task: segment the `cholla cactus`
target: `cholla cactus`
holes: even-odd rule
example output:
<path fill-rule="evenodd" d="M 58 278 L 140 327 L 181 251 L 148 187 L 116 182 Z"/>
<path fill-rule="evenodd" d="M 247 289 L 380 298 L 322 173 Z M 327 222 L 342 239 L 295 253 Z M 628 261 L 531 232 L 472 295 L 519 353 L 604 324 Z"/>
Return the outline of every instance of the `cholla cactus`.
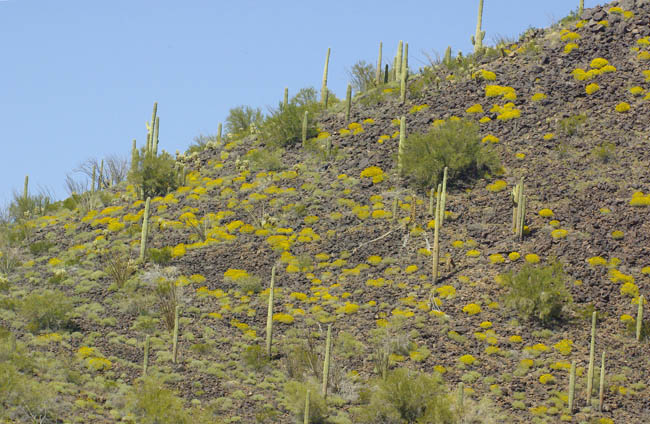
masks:
<path fill-rule="evenodd" d="M 481 31 L 482 24 L 483 0 L 479 0 L 479 5 L 477 21 L 476 33 L 471 38 L 471 42 L 474 47 L 474 53 L 479 52 L 483 47 L 482 43 L 485 36 L 485 31 Z"/>

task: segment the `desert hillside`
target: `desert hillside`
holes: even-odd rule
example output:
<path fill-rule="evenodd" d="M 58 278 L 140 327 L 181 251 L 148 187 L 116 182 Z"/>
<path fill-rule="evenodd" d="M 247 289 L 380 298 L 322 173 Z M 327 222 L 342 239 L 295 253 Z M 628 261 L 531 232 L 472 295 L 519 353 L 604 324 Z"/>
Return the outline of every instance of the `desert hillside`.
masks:
<path fill-rule="evenodd" d="M 622 0 L 572 14 L 548 29 L 529 29 L 517 39 L 481 48 L 469 56 L 450 55 L 416 72 L 403 57 L 351 99 L 320 99 L 315 90 L 302 90 L 267 117 L 254 122 L 243 112 L 242 128 L 192 144 L 184 154 L 169 155 L 158 145 L 154 111 L 149 140 L 133 150 L 129 174 L 123 181 L 98 180 L 93 189 L 50 204 L 27 191 L 13 200 L 0 242 L 0 422 L 139 423 L 650 423 L 650 313 L 644 299 L 650 295 L 650 138 L 650 1 Z"/>

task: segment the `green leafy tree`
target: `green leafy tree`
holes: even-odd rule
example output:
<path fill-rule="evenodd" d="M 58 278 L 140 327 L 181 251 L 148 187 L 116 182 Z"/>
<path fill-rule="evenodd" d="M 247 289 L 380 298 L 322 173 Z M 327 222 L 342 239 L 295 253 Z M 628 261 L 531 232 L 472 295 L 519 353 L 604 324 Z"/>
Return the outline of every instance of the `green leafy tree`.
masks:
<path fill-rule="evenodd" d="M 263 122 L 263 117 L 261 109 L 248 106 L 239 106 L 230 109 L 228 117 L 226 119 L 225 129 L 227 133 L 239 134 L 248 132 L 253 124 L 256 128 Z"/>
<path fill-rule="evenodd" d="M 547 266 L 534 266 L 530 264 L 525 264 L 517 274 L 512 271 L 501 276 L 503 284 L 508 290 L 504 304 L 513 309 L 524 319 L 534 319 L 546 325 L 561 318 L 566 307 L 571 304 L 572 298 L 565 285 L 568 276 L 564 271 L 561 262 L 553 259 Z"/>
<path fill-rule="evenodd" d="M 441 181 L 444 168 L 448 166 L 448 184 L 452 184 L 456 181 L 469 179 L 480 176 L 484 171 L 493 171 L 499 168 L 497 155 L 482 144 L 478 132 L 478 127 L 476 123 L 464 120 L 453 121 L 449 120 L 426 133 L 409 135 L 404 141 L 402 161 L 405 175 L 410 176 L 415 184 L 424 188 L 435 187 Z"/>
<path fill-rule="evenodd" d="M 347 72 L 350 79 L 350 84 L 355 92 L 364 92 L 376 86 L 376 71 L 373 65 L 362 60 L 354 64 Z"/>

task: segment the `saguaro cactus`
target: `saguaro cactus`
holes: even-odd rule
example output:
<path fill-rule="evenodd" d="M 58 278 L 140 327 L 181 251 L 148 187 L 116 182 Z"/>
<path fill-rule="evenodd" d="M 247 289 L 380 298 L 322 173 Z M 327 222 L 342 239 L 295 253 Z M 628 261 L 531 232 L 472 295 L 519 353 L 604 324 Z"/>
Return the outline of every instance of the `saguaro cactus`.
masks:
<path fill-rule="evenodd" d="M 464 384 L 463 382 L 459 382 L 458 387 L 458 398 L 457 403 L 458 401 L 458 408 L 462 415 L 463 414 L 464 406 Z"/>
<path fill-rule="evenodd" d="M 474 52 L 476 53 L 480 51 L 483 47 L 482 42 L 485 36 L 485 31 L 481 31 L 482 24 L 483 0 L 479 0 L 479 4 L 477 21 L 477 25 L 475 35 L 471 37 L 471 42 L 474 47 Z"/>
<path fill-rule="evenodd" d="M 148 197 L 145 204 L 145 209 L 143 215 L 143 219 L 141 236 L 140 253 L 139 260 L 144 262 L 146 253 L 147 246 L 148 230 L 148 224 L 150 205 L 151 198 Z"/>
<path fill-rule="evenodd" d="M 382 42 L 380 42 L 379 47 L 379 51 L 377 64 L 376 71 L 376 76 L 375 81 L 376 79 L 376 84 L 378 87 L 381 83 L 382 59 Z"/>
<path fill-rule="evenodd" d="M 595 345 L 596 326 L 597 312 L 593 311 L 592 316 L 591 339 L 590 346 L 590 353 L 588 370 L 587 381 L 587 392 L 586 405 L 589 406 L 591 405 L 591 397 L 593 385 L 594 369 Z"/>
<path fill-rule="evenodd" d="M 385 65 L 384 80 L 384 84 L 387 84 L 389 81 L 389 65 L 387 64 Z"/>
<path fill-rule="evenodd" d="M 571 365 L 570 371 L 569 382 L 569 389 L 568 402 L 569 414 L 572 414 L 574 409 L 575 391 L 576 364 L 576 361 L 573 361 Z"/>
<path fill-rule="evenodd" d="M 513 229 L 517 237 L 520 241 L 523 240 L 523 236 L 525 223 L 525 213 L 527 198 L 524 194 L 524 178 L 521 176 L 520 183 L 516 185 L 511 194 L 511 197 L 514 204 L 513 213 Z"/>
<path fill-rule="evenodd" d="M 436 208 L 434 220 L 434 239 L 432 257 L 432 284 L 435 285 L 437 281 L 438 276 L 439 260 L 439 234 L 441 222 L 440 215 L 445 212 L 441 212 L 442 187 L 439 183 L 438 188 L 436 202 Z"/>
<path fill-rule="evenodd" d="M 643 311 L 644 297 L 645 296 L 641 295 L 638 300 L 638 307 L 636 325 L 636 340 L 639 341 L 641 340 L 641 334 L 643 318 Z"/>
<path fill-rule="evenodd" d="M 150 337 L 151 336 L 147 335 L 145 341 L 144 349 L 143 370 L 143 375 L 147 375 L 148 365 L 148 360 L 150 344 Z"/>
<path fill-rule="evenodd" d="M 308 111 L 305 111 L 303 116 L 302 129 L 302 141 L 303 147 L 305 144 L 307 139 L 308 119 Z"/>
<path fill-rule="evenodd" d="M 401 76 L 401 70 L 403 51 L 403 42 L 401 39 L 398 44 L 397 55 L 396 53 L 395 64 L 395 79 L 400 78 Z"/>
<path fill-rule="evenodd" d="M 93 167 L 91 185 L 91 192 L 95 193 L 96 177 L 97 168 L 96 170 L 96 164 L 94 164 Z"/>
<path fill-rule="evenodd" d="M 131 158 L 131 170 L 132 172 L 136 170 L 137 160 L 138 156 L 136 139 L 133 139 L 132 143 Z"/>
<path fill-rule="evenodd" d="M 273 313 L 274 291 L 275 276 L 276 270 L 276 266 L 274 265 L 271 272 L 271 279 L 269 291 L 268 306 L 267 312 L 266 335 L 266 354 L 269 359 L 271 358 L 272 335 L 273 325 Z"/>
<path fill-rule="evenodd" d="M 172 349 L 173 363 L 175 364 L 177 363 L 178 343 L 179 320 L 179 318 L 180 306 L 176 306 L 175 309 L 175 316 L 173 334 L 173 345 Z"/>
<path fill-rule="evenodd" d="M 218 125 L 217 138 L 217 142 L 220 144 L 222 140 L 222 123 L 219 123 Z"/>
<path fill-rule="evenodd" d="M 579 17 L 583 14 L 584 10 L 584 0 L 580 0 L 579 2 L 578 15 Z"/>
<path fill-rule="evenodd" d="M 346 122 L 349 122 L 350 118 L 351 104 L 351 95 L 352 89 L 350 84 L 348 84 L 346 94 L 346 113 L 345 118 Z"/>
<path fill-rule="evenodd" d="M 402 175 L 403 169 L 403 152 L 406 134 L 406 125 L 405 116 L 402 116 L 400 120 L 400 130 L 398 150 L 398 175 Z"/>
<path fill-rule="evenodd" d="M 326 397 L 327 395 L 328 378 L 330 365 L 330 354 L 332 341 L 331 338 L 332 323 L 328 325 L 326 344 L 325 351 L 325 355 L 323 367 L 323 372 L 322 391 L 323 397 Z"/>
<path fill-rule="evenodd" d="M 400 100 L 403 105 L 406 100 L 406 95 L 407 69 L 408 45 L 406 42 L 404 52 L 402 58 L 400 70 Z"/>
<path fill-rule="evenodd" d="M 153 151 L 155 126 L 157 113 L 157 102 L 154 102 L 151 123 L 147 126 L 148 128 L 147 146 L 146 151 L 147 154 L 151 154 Z"/>
<path fill-rule="evenodd" d="M 284 92 L 283 104 L 283 108 L 287 109 L 286 108 L 288 104 L 288 87 L 285 87 Z"/>
<path fill-rule="evenodd" d="M 323 76 L 321 91 L 321 102 L 324 108 L 327 108 L 328 98 L 327 79 L 328 73 L 328 69 L 330 54 L 330 48 L 328 48 L 326 58 L 324 69 Z"/>
<path fill-rule="evenodd" d="M 155 122 L 155 123 L 152 141 L 152 154 L 155 158 L 157 155 L 158 148 L 159 130 L 159 118 L 157 115 Z"/>
<path fill-rule="evenodd" d="M 441 207 L 440 216 L 441 226 L 444 222 L 445 217 L 446 197 L 447 178 L 448 174 L 448 167 L 445 167 L 443 173 L 442 191 L 441 200 Z"/>

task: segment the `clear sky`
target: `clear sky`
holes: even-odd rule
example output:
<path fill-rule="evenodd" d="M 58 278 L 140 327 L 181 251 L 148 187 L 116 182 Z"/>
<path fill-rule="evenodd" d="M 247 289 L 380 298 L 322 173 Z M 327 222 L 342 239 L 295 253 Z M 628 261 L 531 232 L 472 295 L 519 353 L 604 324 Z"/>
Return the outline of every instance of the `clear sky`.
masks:
<path fill-rule="evenodd" d="M 249 105 L 266 111 L 281 100 L 286 86 L 293 95 L 302 87 L 320 87 L 326 50 L 331 47 L 328 86 L 339 97 L 344 97 L 348 79 L 347 70 L 360 59 L 376 64 L 379 41 L 383 41 L 385 61 L 393 59 L 399 39 L 409 43 L 409 66 L 416 69 L 428 63 L 425 53 L 443 53 L 448 45 L 465 53 L 473 50 L 469 40 L 475 29 L 478 0 L 435 1 L 335 0 L 210 1 L 206 0 L 0 0 L 0 206 L 9 201 L 13 190 L 22 190 L 24 176 L 29 174 L 31 193 L 47 187 L 58 199 L 67 197 L 64 181 L 66 175 L 87 158 L 101 158 L 114 153 L 128 156 L 133 138 L 142 146 L 146 137 L 145 121 L 150 120 L 153 102 L 157 100 L 160 119 L 160 147 L 171 152 L 184 151 L 198 134 L 216 134 L 218 123 L 224 121 L 231 107 Z M 488 45 L 499 35 L 517 37 L 529 27 L 547 27 L 578 7 L 579 0 L 485 0 L 483 27 Z M 585 7 L 593 7 L 603 1 L 585 0 Z"/>

